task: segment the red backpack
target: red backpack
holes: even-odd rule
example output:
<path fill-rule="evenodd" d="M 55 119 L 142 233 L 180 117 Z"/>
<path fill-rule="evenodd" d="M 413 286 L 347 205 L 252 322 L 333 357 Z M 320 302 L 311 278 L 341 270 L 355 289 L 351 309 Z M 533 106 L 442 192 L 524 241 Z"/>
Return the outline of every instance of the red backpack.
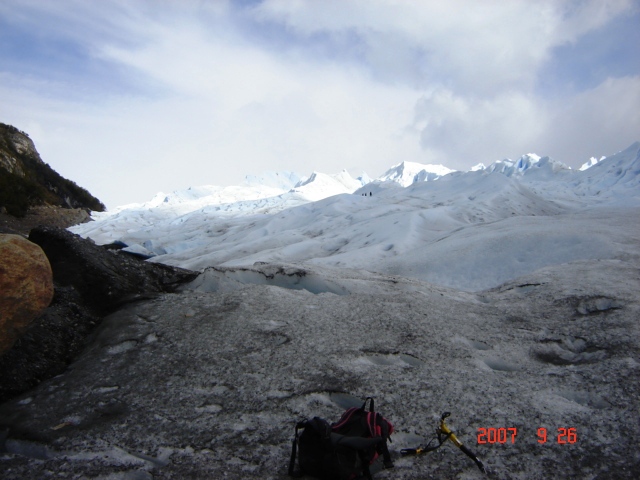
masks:
<path fill-rule="evenodd" d="M 306 474 L 326 480 L 350 480 L 363 479 L 372 480 L 370 466 L 375 463 L 379 456 L 383 456 L 383 468 L 392 468 L 393 464 L 388 450 L 387 441 L 394 430 L 392 424 L 379 413 L 375 412 L 373 398 L 367 397 L 362 407 L 348 408 L 338 421 L 330 425 L 324 420 L 318 417 L 298 423 L 296 426 L 289 469 L 289 475 L 296 477 Z M 300 471 L 294 472 L 296 452 Z M 365 409 L 369 400 L 369 412 Z M 302 434 L 297 433 L 302 429 Z"/>

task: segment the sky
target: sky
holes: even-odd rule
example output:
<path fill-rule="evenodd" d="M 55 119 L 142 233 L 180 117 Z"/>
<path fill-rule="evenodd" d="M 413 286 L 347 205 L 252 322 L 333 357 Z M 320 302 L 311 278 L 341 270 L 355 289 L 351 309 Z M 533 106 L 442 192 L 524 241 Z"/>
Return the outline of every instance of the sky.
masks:
<path fill-rule="evenodd" d="M 98 197 L 110 208 L 151 199 L 156 193 L 202 185 L 240 185 L 245 175 L 277 170 L 336 173 L 346 168 L 354 177 L 366 172 L 373 179 L 401 161 L 441 164 L 464 171 L 475 165 L 531 153 L 554 158 L 576 168 L 590 158 L 616 153 L 640 138 L 640 0 L 424 0 L 266 0 L 262 1 L 148 0 L 0 0 L 0 120 L 28 132 L 45 162 Z"/>

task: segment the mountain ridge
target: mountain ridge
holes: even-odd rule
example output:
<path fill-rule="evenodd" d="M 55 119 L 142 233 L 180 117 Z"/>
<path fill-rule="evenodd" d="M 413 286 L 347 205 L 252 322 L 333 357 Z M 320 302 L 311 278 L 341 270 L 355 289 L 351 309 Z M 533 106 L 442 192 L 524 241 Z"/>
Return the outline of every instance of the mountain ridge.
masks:
<path fill-rule="evenodd" d="M 272 171 L 256 175 L 246 175 L 244 185 L 223 187 L 211 185 L 194 186 L 181 190 L 176 190 L 168 194 L 159 191 L 152 200 L 140 204 L 136 203 L 115 207 L 114 212 L 129 208 L 144 208 L 154 204 L 159 207 L 162 202 L 168 205 L 175 203 L 188 204 L 186 197 L 190 196 L 202 207 L 206 205 L 225 205 L 239 201 L 266 199 L 270 196 L 287 198 L 290 206 L 290 197 L 297 196 L 299 201 L 315 201 L 334 194 L 376 191 L 382 189 L 391 188 L 394 184 L 405 188 L 415 183 L 434 181 L 451 174 L 463 174 L 471 172 L 500 173 L 509 176 L 553 175 L 562 172 L 583 172 L 609 157 L 602 156 L 599 160 L 591 158 L 578 169 L 573 169 L 565 164 L 548 156 L 542 157 L 534 153 L 528 153 L 515 160 L 507 158 L 495 161 L 487 166 L 480 162 L 466 172 L 452 169 L 441 164 L 426 164 L 404 161 L 391 167 L 381 175 L 372 179 L 364 172 L 354 179 L 345 169 L 337 175 L 316 171 L 307 176 L 288 171 Z M 209 196 L 211 191 L 222 192 L 217 200 L 207 203 L 202 197 Z M 224 198 L 224 192 L 236 191 L 235 198 Z M 199 190 L 204 191 L 203 195 L 189 194 Z M 274 211 L 274 205 L 270 206 L 269 211 Z M 241 193 L 242 189 L 246 189 L 246 195 Z M 364 189 L 365 185 L 370 185 L 369 189 Z M 264 203 L 271 203 L 267 199 Z"/>
<path fill-rule="evenodd" d="M 251 202 L 255 203 L 257 211 L 272 212 L 311 201 L 316 201 L 329 196 L 344 193 L 373 193 L 398 186 L 404 188 L 420 182 L 432 182 L 451 174 L 462 175 L 473 172 L 480 172 L 484 174 L 499 173 L 509 177 L 513 176 L 530 178 L 563 174 L 573 175 L 579 172 L 584 172 L 608 158 L 603 156 L 599 161 L 588 160 L 578 171 L 548 156 L 542 157 L 534 153 L 529 153 L 521 156 L 518 160 L 505 159 L 496 161 L 487 166 L 481 163 L 473 167 L 467 172 L 457 171 L 440 164 L 426 164 L 404 161 L 395 165 L 378 177 L 371 179 L 365 172 L 354 179 L 345 169 L 337 174 L 330 174 L 314 171 L 308 176 L 303 176 L 293 172 L 266 172 L 260 175 L 246 175 L 244 186 L 229 186 L 225 187 L 210 185 L 195 186 L 169 193 L 158 192 L 151 201 L 118 206 L 106 215 L 130 209 L 165 208 L 176 210 L 175 214 L 186 214 L 204 208 L 211 207 L 220 212 L 250 213 Z M 238 202 L 244 203 L 243 207 L 237 208 L 232 205 Z M 634 142 L 627 150 L 640 142 Z M 181 207 L 175 208 L 178 203 Z"/>

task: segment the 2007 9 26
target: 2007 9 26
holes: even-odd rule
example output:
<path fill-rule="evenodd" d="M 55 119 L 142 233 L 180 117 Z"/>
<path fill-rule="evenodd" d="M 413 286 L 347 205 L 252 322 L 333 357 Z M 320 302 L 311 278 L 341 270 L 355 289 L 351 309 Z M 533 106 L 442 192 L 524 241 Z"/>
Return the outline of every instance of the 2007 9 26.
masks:
<path fill-rule="evenodd" d="M 478 430 L 477 440 L 479 444 L 496 444 L 494 443 L 504 444 L 509 442 L 514 444 L 517 434 L 517 428 L 513 427 L 507 428 L 486 428 L 480 427 Z M 576 428 L 558 428 L 557 444 L 573 444 L 577 442 L 577 433 Z M 547 429 L 542 427 L 537 429 L 538 443 L 542 444 L 547 442 Z"/>

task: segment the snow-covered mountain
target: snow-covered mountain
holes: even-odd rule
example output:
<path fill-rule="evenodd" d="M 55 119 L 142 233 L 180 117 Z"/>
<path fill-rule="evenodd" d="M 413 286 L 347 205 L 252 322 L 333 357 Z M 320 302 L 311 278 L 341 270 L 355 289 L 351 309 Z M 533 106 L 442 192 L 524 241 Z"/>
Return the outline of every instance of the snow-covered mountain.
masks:
<path fill-rule="evenodd" d="M 94 222 L 74 227 L 73 231 L 102 244 L 120 241 L 128 245 L 127 250 L 148 256 L 154 261 L 195 269 L 217 266 L 251 265 L 256 262 L 306 263 L 331 267 L 348 267 L 411 277 L 465 290 L 482 290 L 549 265 L 595 258 L 616 258 L 624 253 L 625 245 L 633 244 L 633 233 L 615 229 L 621 221 L 635 225 L 640 201 L 640 142 L 584 171 L 574 171 L 559 162 L 529 154 L 516 161 L 501 161 L 476 171 L 443 173 L 436 181 L 415 181 L 423 166 L 404 162 L 365 186 L 345 171 L 333 176 L 316 172 L 287 191 L 262 184 L 246 187 L 202 187 L 157 197 L 151 202 L 97 215 Z M 616 215 L 602 216 L 606 208 L 620 209 Z"/>
<path fill-rule="evenodd" d="M 376 180 L 382 182 L 392 181 L 400 184 L 401 186 L 406 187 L 416 182 L 425 181 L 432 181 L 455 171 L 442 165 L 427 164 L 423 164 L 412 162 L 405 161 L 392 167 Z"/>
<path fill-rule="evenodd" d="M 344 193 L 352 193 L 357 189 L 363 186 L 362 180 L 354 179 L 345 169 L 337 175 L 329 175 L 314 171 L 309 178 L 298 183 L 291 191 L 291 192 L 300 194 L 311 201 L 319 200 L 327 197 Z"/>

